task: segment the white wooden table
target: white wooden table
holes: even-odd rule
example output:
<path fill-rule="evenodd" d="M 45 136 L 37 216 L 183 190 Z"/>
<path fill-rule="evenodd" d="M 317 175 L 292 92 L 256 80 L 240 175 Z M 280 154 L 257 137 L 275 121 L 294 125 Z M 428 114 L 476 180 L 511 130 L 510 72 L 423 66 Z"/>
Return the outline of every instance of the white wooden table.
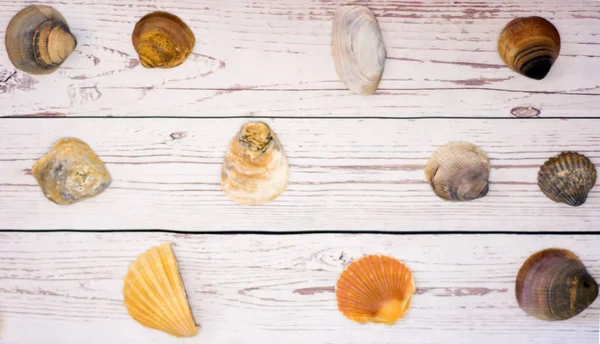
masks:
<path fill-rule="evenodd" d="M 564 247 L 578 254 L 596 279 L 600 278 L 600 215 L 600 186 L 593 189 L 586 204 L 576 209 L 551 202 L 539 191 L 536 182 L 538 167 L 548 158 L 566 149 L 583 153 L 600 166 L 600 2 L 588 0 L 416 1 L 387 0 L 363 1 L 378 16 L 389 56 L 378 94 L 370 97 L 353 96 L 337 79 L 330 54 L 331 18 L 340 1 L 306 0 L 67 0 L 42 2 L 62 11 L 79 43 L 76 51 L 56 73 L 46 76 L 30 76 L 15 70 L 1 48 L 0 52 L 0 344 L 91 343 L 391 343 L 562 343 L 594 344 L 599 342 L 600 300 L 574 319 L 557 323 L 539 322 L 520 311 L 514 297 L 514 279 L 521 264 L 530 254 L 548 247 Z M 150 246 L 173 242 L 195 319 L 201 327 L 199 337 L 179 340 L 141 326 L 129 318 L 122 304 L 122 280 L 131 261 Z M 337 312 L 333 287 L 341 270 L 354 259 L 372 253 L 390 254 L 404 261 L 413 271 L 418 290 L 407 316 L 392 327 L 352 324 Z M 238 207 L 220 191 L 220 169 L 226 147 L 242 124 L 255 118 L 267 122 L 278 135 L 290 160 L 290 188 L 272 204 L 259 207 Z M 71 206 L 58 206 L 45 199 L 30 172 L 31 166 L 65 135 L 83 138 L 102 157 L 113 177 L 113 185 L 99 197 Z M 492 163 L 490 192 L 484 199 L 466 203 L 448 203 L 434 196 L 421 171 L 430 154 L 439 146 L 453 140 L 472 141 L 488 152 Z M 495 50 L 501 28 L 515 16 L 543 15 L 557 26 L 563 40 L 561 56 L 544 81 L 527 80 L 506 68 Z M 171 70 L 146 70 L 140 65 L 129 38 L 136 20 L 153 10 L 165 10 L 180 16 L 194 31 L 197 42 L 193 55 L 182 66 Z M 0 35 L 13 15 L 31 2 L 27 0 L 0 0 Z"/>

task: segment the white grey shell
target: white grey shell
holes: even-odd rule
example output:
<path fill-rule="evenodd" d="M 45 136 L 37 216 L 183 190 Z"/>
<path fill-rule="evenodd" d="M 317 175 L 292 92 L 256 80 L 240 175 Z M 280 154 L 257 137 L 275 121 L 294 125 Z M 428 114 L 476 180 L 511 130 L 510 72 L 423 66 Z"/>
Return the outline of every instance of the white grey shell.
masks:
<path fill-rule="evenodd" d="M 337 74 L 349 90 L 360 95 L 370 95 L 375 93 L 380 81 L 384 68 L 386 56 L 386 52 L 380 28 L 376 19 L 371 11 L 367 7 L 356 5 L 346 5 L 338 8 L 335 14 L 332 31 L 332 54 Z"/>

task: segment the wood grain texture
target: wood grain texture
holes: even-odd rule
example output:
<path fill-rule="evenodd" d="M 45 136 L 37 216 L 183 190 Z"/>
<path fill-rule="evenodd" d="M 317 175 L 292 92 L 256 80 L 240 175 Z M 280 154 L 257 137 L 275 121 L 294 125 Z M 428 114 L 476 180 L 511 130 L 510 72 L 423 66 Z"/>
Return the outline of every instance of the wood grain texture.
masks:
<path fill-rule="evenodd" d="M 474 1 L 407 1 L 395 0 L 357 1 L 372 8 L 380 23 L 389 56 L 378 95 L 370 97 L 358 97 L 345 90 L 334 71 L 330 48 L 331 23 L 334 10 L 345 1 L 293 0 L 250 1 L 192 0 L 161 2 L 150 0 L 129 1 L 113 0 L 38 1 L 53 6 L 64 14 L 79 42 L 76 51 L 56 73 L 48 76 L 29 76 L 18 71 L 11 65 L 4 50 L 0 51 L 0 95 L 1 116 L 258 116 L 371 116 L 404 117 L 435 116 L 500 117 L 523 116 L 566 117 L 597 117 L 600 100 L 600 80 L 593 73 L 600 69 L 600 1 L 586 0 L 566 3 L 562 0 L 529 1 L 507 0 L 490 2 Z M 496 50 L 497 39 L 503 26 L 516 16 L 543 15 L 556 25 L 562 37 L 561 55 L 549 76 L 540 82 L 517 75 L 504 66 Z M 193 30 L 197 40 L 196 48 L 188 61 L 178 68 L 169 70 L 147 70 L 142 67 L 132 46 L 130 36 L 136 21 L 153 10 L 167 10 L 180 16 Z M 0 35 L 12 16 L 30 2 L 0 0 Z"/>
<path fill-rule="evenodd" d="M 576 208 L 550 201 L 537 187 L 537 174 L 544 161 L 562 151 L 579 151 L 600 167 L 600 137 L 596 120 L 384 120 L 348 120 L 280 119 L 267 121 L 282 143 L 290 164 L 289 188 L 275 201 L 265 206 L 243 207 L 236 204 L 222 192 L 220 184 L 221 165 L 228 145 L 246 119 L 2 119 L 0 127 L 0 158 L 3 167 L 0 171 L 0 229 L 165 229 L 189 231 L 365 231 L 600 231 L 599 188 L 593 189 L 586 203 Z M 83 138 L 104 161 L 113 178 L 112 186 L 100 196 L 71 206 L 61 207 L 46 200 L 29 171 L 34 162 L 45 154 L 56 140 L 68 136 Z M 441 145 L 456 140 L 471 141 L 485 150 L 492 161 L 490 192 L 483 199 L 464 203 L 446 202 L 436 197 L 425 180 L 423 168 L 430 155 Z"/>
<path fill-rule="evenodd" d="M 514 295 L 515 277 L 520 266 L 530 254 L 545 248 L 558 246 L 572 250 L 579 256 L 595 278 L 600 278 L 600 236 L 508 236 L 504 235 L 460 236 L 323 235 L 303 236 L 202 236 L 159 234 L 86 234 L 82 233 L 24 234 L 0 234 L 0 281 L 0 315 L 3 325 L 0 335 L 3 344 L 102 343 L 260 343 L 374 343 L 383 344 L 400 342 L 410 344 L 445 343 L 594 344 L 598 342 L 599 300 L 578 317 L 562 322 L 543 322 L 528 316 L 518 308 Z M 122 287 L 127 268 L 137 255 L 152 246 L 172 242 L 196 322 L 201 326 L 199 336 L 188 340 L 175 340 L 162 333 L 146 329 L 131 320 L 122 304 Z M 373 253 L 388 254 L 403 260 L 412 271 L 418 289 L 406 317 L 391 327 L 379 325 L 359 325 L 346 320 L 337 310 L 333 287 L 343 268 L 356 258 Z"/>

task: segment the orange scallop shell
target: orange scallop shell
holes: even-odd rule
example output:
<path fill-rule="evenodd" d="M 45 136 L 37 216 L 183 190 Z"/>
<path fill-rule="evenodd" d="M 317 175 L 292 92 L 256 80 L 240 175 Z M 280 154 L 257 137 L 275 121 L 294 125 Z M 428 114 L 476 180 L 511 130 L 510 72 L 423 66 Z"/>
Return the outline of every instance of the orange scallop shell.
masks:
<path fill-rule="evenodd" d="M 411 299 L 416 290 L 411 271 L 399 260 L 384 255 L 371 255 L 362 258 L 349 265 L 342 273 L 336 285 L 336 293 L 338 308 L 349 319 L 359 323 L 373 322 L 391 325 L 404 316 L 410 305 Z"/>

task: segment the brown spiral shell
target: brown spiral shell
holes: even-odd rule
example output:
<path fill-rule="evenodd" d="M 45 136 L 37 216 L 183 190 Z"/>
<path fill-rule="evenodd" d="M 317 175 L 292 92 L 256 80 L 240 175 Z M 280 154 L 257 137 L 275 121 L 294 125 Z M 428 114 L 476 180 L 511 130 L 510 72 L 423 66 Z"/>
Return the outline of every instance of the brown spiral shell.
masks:
<path fill-rule="evenodd" d="M 77 41 L 70 31 L 65 18 L 53 8 L 47 6 L 35 5 L 21 10 L 9 23 L 6 30 L 5 45 L 10 60 L 17 69 L 35 75 L 52 73 L 64 62 L 76 47 Z"/>

